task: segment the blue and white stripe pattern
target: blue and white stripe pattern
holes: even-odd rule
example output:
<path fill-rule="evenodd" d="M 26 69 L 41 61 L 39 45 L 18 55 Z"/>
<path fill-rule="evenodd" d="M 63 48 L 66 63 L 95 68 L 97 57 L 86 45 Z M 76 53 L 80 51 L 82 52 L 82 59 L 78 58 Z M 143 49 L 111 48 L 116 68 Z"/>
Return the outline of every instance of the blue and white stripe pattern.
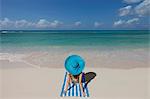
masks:
<path fill-rule="evenodd" d="M 67 78 L 69 77 L 67 76 L 67 71 L 64 78 L 64 82 L 63 82 L 62 90 L 60 95 L 61 97 L 65 97 L 65 96 L 77 96 L 77 97 L 83 97 L 82 93 L 80 88 L 79 83 L 76 84 L 73 86 L 73 83 L 72 83 L 69 86 L 70 89 L 66 93 L 64 93 L 64 90 L 66 86 Z M 85 97 L 89 97 L 89 91 L 88 91 L 88 87 L 84 88 L 84 91 L 86 95 Z M 85 83 L 82 83 L 83 87 L 84 87 Z M 83 77 L 84 78 L 84 77 Z M 71 88 L 70 87 L 71 87 Z"/>

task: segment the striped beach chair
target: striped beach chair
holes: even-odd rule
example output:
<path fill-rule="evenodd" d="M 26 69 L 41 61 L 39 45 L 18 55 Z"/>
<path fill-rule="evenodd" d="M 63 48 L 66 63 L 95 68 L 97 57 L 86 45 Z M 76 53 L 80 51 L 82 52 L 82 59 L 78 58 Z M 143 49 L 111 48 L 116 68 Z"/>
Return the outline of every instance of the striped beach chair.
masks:
<path fill-rule="evenodd" d="M 64 80 L 62 87 L 61 94 L 60 95 L 61 97 L 70 96 L 83 97 L 79 84 L 80 83 L 78 83 L 74 85 L 72 82 L 69 86 L 69 87 L 68 91 L 65 93 L 64 94 L 64 90 L 66 86 L 67 76 L 68 78 L 67 73 L 66 71 L 65 75 Z M 85 97 L 89 97 L 89 93 L 87 85 L 85 88 L 85 81 L 84 83 L 85 80 L 84 73 L 82 79 L 84 80 L 82 84 L 83 84 L 83 88 L 86 95 Z"/>

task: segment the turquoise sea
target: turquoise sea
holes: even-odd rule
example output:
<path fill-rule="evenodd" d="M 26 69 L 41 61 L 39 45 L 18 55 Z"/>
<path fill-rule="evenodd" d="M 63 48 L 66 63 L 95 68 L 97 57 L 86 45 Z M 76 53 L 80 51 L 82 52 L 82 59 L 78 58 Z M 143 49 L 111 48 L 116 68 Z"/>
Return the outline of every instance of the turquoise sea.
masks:
<path fill-rule="evenodd" d="M 88 48 L 110 48 L 108 47 L 117 48 L 147 48 L 149 47 L 150 33 L 148 30 L 7 30 L 3 31 L 5 30 L 1 31 L 0 32 L 0 36 L 1 36 L 0 40 L 1 42 L 0 44 L 1 48 L 7 48 L 12 47 L 16 48 L 27 47 L 53 47 L 57 46 L 62 47 L 69 47 L 69 46 L 81 48 L 87 47 Z"/>
<path fill-rule="evenodd" d="M 136 30 L 128 31 L 130 30 L 73 30 L 38 30 L 12 30 L 6 31 L 1 31 L 0 36 L 1 36 L 0 41 L 1 41 L 0 46 L 0 60 L 4 60 L 6 63 L 7 61 L 14 62 L 24 62 L 31 65 L 32 66 L 37 68 L 38 67 L 61 67 L 64 62 L 64 59 L 69 55 L 76 54 L 82 56 L 86 61 L 88 65 L 93 67 L 124 68 L 129 68 L 146 67 L 148 66 L 149 56 L 149 50 L 150 42 L 149 44 L 150 38 L 150 32 L 145 30 L 138 31 Z"/>

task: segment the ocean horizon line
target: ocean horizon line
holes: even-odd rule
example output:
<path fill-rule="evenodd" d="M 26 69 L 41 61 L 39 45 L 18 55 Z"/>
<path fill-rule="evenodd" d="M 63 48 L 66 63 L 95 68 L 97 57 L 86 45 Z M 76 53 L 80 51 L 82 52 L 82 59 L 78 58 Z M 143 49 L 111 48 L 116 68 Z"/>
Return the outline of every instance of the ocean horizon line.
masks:
<path fill-rule="evenodd" d="M 13 33 L 36 33 L 34 34 L 41 33 L 53 33 L 51 34 L 56 33 L 60 33 L 75 34 L 87 34 L 91 33 L 89 34 L 93 33 L 92 34 L 96 33 L 107 34 L 112 33 L 110 34 L 114 33 L 112 34 L 116 34 L 120 33 L 118 34 L 122 33 L 120 34 L 129 33 L 130 31 L 131 35 L 133 32 L 133 34 L 138 33 L 143 33 L 144 32 L 148 34 L 150 33 L 149 30 L 0 30 L 0 34 Z"/>
<path fill-rule="evenodd" d="M 19 30 L 24 31 L 150 31 L 150 29 L 138 29 L 140 30 L 136 29 L 1 29 L 0 31 L 21 31 Z"/>

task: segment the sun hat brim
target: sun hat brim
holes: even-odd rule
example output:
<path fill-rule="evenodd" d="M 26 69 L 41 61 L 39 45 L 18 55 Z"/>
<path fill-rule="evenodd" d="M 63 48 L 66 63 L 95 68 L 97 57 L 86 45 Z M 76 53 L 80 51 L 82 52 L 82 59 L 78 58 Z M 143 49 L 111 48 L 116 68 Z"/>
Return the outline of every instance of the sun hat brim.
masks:
<path fill-rule="evenodd" d="M 68 57 L 65 61 L 65 68 L 69 73 L 73 75 L 77 75 L 81 73 L 83 70 L 85 66 L 85 62 L 84 61 L 80 56 L 76 55 L 72 55 Z"/>

